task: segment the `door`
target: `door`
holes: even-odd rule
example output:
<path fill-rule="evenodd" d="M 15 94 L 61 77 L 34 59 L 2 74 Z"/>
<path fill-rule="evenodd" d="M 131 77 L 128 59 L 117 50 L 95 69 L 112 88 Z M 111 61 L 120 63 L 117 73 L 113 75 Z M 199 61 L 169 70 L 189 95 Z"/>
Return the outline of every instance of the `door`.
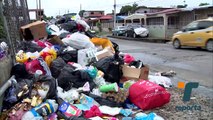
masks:
<path fill-rule="evenodd" d="M 209 27 L 213 26 L 213 21 L 199 21 L 198 24 L 197 29 L 195 32 L 194 30 L 193 41 L 191 41 L 192 46 L 199 46 L 204 47 L 206 43 L 206 42 L 209 38 L 213 38 L 213 37 L 210 36 L 213 34 L 211 34 L 213 30 Z"/>
<path fill-rule="evenodd" d="M 181 34 L 179 38 L 181 41 L 182 45 L 189 45 L 190 46 L 192 42 L 193 40 L 194 42 L 195 36 L 194 34 L 195 32 L 198 28 L 197 29 L 198 25 L 198 22 L 196 21 L 194 22 L 193 22 L 187 25 L 185 29 L 184 29 L 182 34 Z"/>

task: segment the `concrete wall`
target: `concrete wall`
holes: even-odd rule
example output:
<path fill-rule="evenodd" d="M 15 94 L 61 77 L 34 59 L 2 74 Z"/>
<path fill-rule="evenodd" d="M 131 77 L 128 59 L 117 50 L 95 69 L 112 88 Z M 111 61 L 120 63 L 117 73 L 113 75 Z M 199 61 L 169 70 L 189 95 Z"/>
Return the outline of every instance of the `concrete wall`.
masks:
<path fill-rule="evenodd" d="M 149 37 L 154 38 L 165 38 L 165 26 L 163 25 L 149 25 L 151 26 L 147 26 L 147 28 L 149 31 Z"/>
<path fill-rule="evenodd" d="M 2 86 L 5 81 L 10 77 L 10 73 L 12 66 L 12 61 L 10 57 L 6 57 L 1 60 L 0 61 L 0 69 L 1 67 L 0 72 L 0 86 Z"/>
<path fill-rule="evenodd" d="M 204 19 L 208 18 L 209 15 L 213 15 L 213 8 L 207 8 L 209 9 L 204 9 L 194 10 L 194 13 L 196 17 L 194 17 L 198 20 L 199 19 Z"/>
<path fill-rule="evenodd" d="M 0 60 L 0 86 L 2 86 L 6 81 L 7 80 L 10 78 L 10 74 L 12 66 L 12 62 L 11 57 L 6 57 Z M 0 108 L 2 105 L 3 96 L 0 96 Z"/>

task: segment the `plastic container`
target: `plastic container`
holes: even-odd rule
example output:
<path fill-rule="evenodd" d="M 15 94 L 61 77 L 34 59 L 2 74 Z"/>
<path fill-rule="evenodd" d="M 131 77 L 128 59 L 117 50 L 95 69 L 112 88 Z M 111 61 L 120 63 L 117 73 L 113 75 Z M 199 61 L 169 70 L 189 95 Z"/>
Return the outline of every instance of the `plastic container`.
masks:
<path fill-rule="evenodd" d="M 50 100 L 50 99 L 45 102 L 39 105 L 27 112 L 23 115 L 22 120 L 43 120 L 43 118 L 41 117 L 47 116 L 57 111 L 58 107 L 58 105 L 55 100 Z"/>

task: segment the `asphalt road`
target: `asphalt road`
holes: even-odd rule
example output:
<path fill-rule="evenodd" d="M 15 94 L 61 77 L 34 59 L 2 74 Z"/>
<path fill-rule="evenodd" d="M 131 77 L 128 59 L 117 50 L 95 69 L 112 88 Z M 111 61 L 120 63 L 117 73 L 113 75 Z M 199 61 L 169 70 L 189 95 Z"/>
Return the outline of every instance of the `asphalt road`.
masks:
<path fill-rule="evenodd" d="M 195 82 L 199 82 L 199 88 L 201 88 L 196 90 L 199 91 L 204 91 L 201 93 L 208 94 L 212 94 L 213 92 L 213 53 L 200 49 L 192 48 L 174 49 L 171 44 L 172 43 L 151 43 L 136 41 L 128 40 L 124 40 L 112 38 L 110 38 L 110 39 L 118 44 L 120 48 L 121 52 L 128 53 L 132 55 L 137 59 L 139 59 L 150 66 L 150 71 L 151 69 L 152 73 L 159 71 L 167 71 L 172 70 L 176 72 L 177 74 L 172 80 L 175 86 L 179 81 L 183 81 L 188 82 L 188 81 Z"/>

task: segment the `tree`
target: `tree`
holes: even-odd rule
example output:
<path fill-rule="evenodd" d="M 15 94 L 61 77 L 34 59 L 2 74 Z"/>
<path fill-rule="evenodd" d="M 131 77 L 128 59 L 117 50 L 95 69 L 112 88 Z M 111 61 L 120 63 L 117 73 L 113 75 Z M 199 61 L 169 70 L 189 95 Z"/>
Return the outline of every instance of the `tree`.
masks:
<path fill-rule="evenodd" d="M 122 6 L 122 7 L 120 11 L 120 14 L 127 15 L 129 14 L 127 13 L 132 13 L 138 8 L 138 4 L 136 3 L 135 3 L 131 6 L 132 5 L 128 5 Z"/>
<path fill-rule="evenodd" d="M 79 10 L 79 16 L 82 17 L 83 17 L 83 12 L 84 14 L 85 10 L 81 10 L 80 12 Z"/>
<path fill-rule="evenodd" d="M 184 5 L 177 5 L 177 8 L 185 8 L 189 5 L 186 4 Z"/>
<path fill-rule="evenodd" d="M 200 3 L 199 6 L 203 6 L 210 5 L 209 3 Z"/>

